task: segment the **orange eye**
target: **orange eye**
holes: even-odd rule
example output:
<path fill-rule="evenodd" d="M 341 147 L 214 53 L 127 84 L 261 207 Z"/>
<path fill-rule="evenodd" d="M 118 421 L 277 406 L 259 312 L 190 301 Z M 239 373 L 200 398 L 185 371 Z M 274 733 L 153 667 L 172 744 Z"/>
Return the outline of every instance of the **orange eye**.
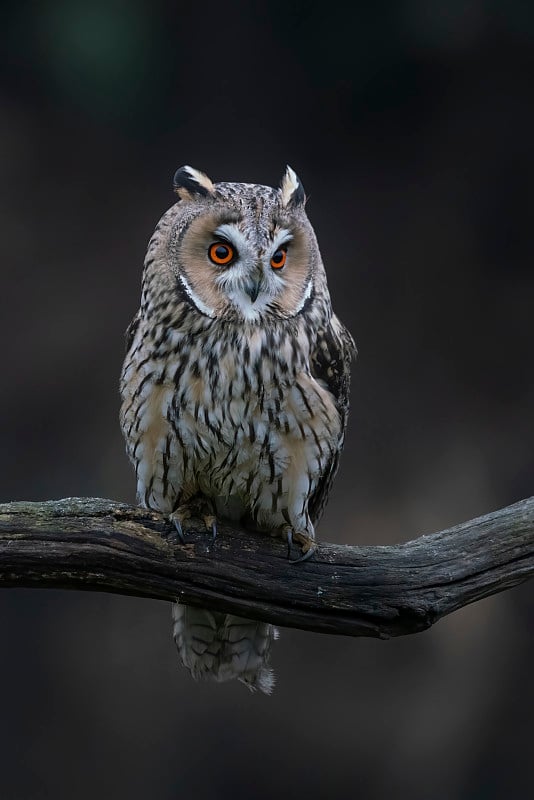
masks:
<path fill-rule="evenodd" d="M 273 269 L 279 269 L 283 268 L 286 262 L 287 256 L 287 252 L 284 248 L 280 248 L 272 255 L 270 264 Z"/>
<path fill-rule="evenodd" d="M 226 265 L 231 262 L 235 255 L 234 250 L 229 244 L 222 242 L 216 242 L 209 247 L 208 254 L 212 262 L 218 265 Z"/>

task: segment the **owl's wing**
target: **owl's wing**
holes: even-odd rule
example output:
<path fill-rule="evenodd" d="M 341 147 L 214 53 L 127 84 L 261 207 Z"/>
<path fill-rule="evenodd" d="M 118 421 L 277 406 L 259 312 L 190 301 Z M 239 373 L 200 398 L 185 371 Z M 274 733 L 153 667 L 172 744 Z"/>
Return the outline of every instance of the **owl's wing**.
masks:
<path fill-rule="evenodd" d="M 126 351 L 128 352 L 132 345 L 134 338 L 139 326 L 140 322 L 140 312 L 137 312 L 125 331 L 125 335 Z"/>
<path fill-rule="evenodd" d="M 316 523 L 322 515 L 327 502 L 333 480 L 337 472 L 340 454 L 343 446 L 348 417 L 351 361 L 356 357 L 357 352 L 353 337 L 334 314 L 327 328 L 318 331 L 315 350 L 311 354 L 311 369 L 313 377 L 319 382 L 333 395 L 341 420 L 341 430 L 338 445 L 320 482 L 310 498 L 308 508 L 312 522 Z"/>

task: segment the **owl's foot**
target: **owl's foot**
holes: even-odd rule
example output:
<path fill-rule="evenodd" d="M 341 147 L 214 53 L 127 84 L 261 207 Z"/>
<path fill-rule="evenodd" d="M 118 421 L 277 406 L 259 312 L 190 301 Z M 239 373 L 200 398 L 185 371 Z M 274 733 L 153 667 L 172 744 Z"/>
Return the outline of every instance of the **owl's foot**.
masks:
<path fill-rule="evenodd" d="M 207 529 L 211 532 L 213 541 L 217 535 L 217 523 L 212 503 L 208 498 L 201 496 L 196 496 L 186 503 L 182 504 L 171 513 L 168 518 L 173 525 L 175 530 L 174 536 L 179 540 L 182 545 L 186 543 L 183 527 L 184 523 L 193 516 L 203 519 Z"/>
<path fill-rule="evenodd" d="M 307 534 L 296 531 L 288 525 L 282 531 L 282 535 L 287 538 L 288 548 L 287 557 L 290 562 L 294 564 L 306 561 L 313 556 L 317 549 L 317 545 L 314 539 L 307 535 Z M 301 544 L 301 555 L 296 558 L 291 558 L 292 550 L 295 543 Z"/>

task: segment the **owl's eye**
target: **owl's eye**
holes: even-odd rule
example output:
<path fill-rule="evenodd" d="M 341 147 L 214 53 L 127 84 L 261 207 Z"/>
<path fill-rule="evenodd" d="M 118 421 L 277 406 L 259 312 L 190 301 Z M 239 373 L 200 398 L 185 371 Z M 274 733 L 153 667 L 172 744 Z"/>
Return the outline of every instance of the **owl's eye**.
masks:
<path fill-rule="evenodd" d="M 272 255 L 270 264 L 272 268 L 276 270 L 283 268 L 286 262 L 287 256 L 287 250 L 283 248 L 280 248 Z"/>
<path fill-rule="evenodd" d="M 208 254 L 212 262 L 218 265 L 227 265 L 232 261 L 235 255 L 235 252 L 232 246 L 224 242 L 215 242 L 209 247 Z"/>

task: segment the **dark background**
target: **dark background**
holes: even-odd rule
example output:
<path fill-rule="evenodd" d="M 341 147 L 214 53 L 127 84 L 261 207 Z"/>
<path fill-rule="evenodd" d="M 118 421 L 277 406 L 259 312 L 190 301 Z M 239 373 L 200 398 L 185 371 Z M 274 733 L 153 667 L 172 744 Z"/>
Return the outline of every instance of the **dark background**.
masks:
<path fill-rule="evenodd" d="M 84 494 L 134 501 L 134 476 L 125 456 L 118 424 L 118 377 L 124 352 L 123 333 L 138 304 L 143 253 L 156 221 L 173 200 L 170 185 L 175 168 L 189 162 L 215 179 L 278 184 L 287 162 L 297 170 L 309 195 L 308 211 L 321 245 L 335 308 L 356 338 L 361 353 L 353 374 L 352 417 L 342 467 L 319 537 L 345 543 L 393 543 L 454 524 L 533 494 L 533 355 L 534 13 L 529 3 L 408 1 L 338 4 L 301 0 L 225 3 L 95 0 L 5 4 L 0 113 L 2 278 L 0 332 L 2 345 L 0 499 L 45 499 Z M 428 632 L 388 642 L 323 636 L 284 629 L 272 656 L 279 683 L 272 698 L 251 695 L 240 685 L 199 685 L 177 664 L 168 604 L 101 594 L 11 590 L 0 595 L 0 797 L 4 800 L 62 798 L 313 798 L 525 798 L 531 789 L 533 628 L 532 586 L 528 584 L 457 612 Z"/>

